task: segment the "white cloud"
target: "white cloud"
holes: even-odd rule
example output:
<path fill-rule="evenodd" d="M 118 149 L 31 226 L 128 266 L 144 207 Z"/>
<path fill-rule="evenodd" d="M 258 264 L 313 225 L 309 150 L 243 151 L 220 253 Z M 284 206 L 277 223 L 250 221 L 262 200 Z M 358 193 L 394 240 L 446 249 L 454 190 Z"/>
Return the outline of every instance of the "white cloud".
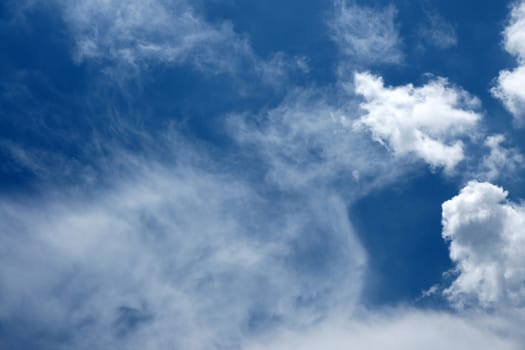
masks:
<path fill-rule="evenodd" d="M 491 90 L 494 96 L 500 99 L 506 107 L 513 115 L 518 125 L 522 123 L 525 116 L 525 89 L 522 87 L 525 86 L 525 2 L 520 2 L 515 5 L 511 14 L 510 22 L 504 32 L 504 39 L 505 49 L 511 54 L 517 57 L 518 63 L 518 67 L 512 71 L 506 70 L 500 72 L 496 86 Z"/>
<path fill-rule="evenodd" d="M 231 26 L 224 24 L 216 26 L 209 25 L 198 16 L 186 0 L 178 0 L 170 2 L 162 0 L 130 1 L 124 2 L 108 0 L 96 0 L 94 1 L 59 1 L 66 22 L 70 27 L 76 40 L 77 48 L 76 56 L 78 60 L 97 58 L 117 59 L 130 64 L 138 64 L 145 60 L 153 59 L 166 62 L 177 62 L 189 60 L 198 66 L 224 70 L 229 70 L 228 63 L 215 52 L 219 46 L 227 46 L 234 51 L 247 49 L 246 43 L 236 38 Z"/>
<path fill-rule="evenodd" d="M 456 46 L 458 42 L 458 39 L 455 27 L 438 13 L 436 10 L 427 10 L 425 13 L 425 23 L 417 34 L 428 44 L 441 49 L 444 49 Z"/>
<path fill-rule="evenodd" d="M 234 115 L 229 118 L 229 130 L 241 145 L 247 147 L 247 151 L 263 157 L 267 171 L 266 179 L 286 190 L 335 186 L 350 202 L 377 187 L 382 187 L 402 177 L 417 167 L 413 160 L 423 160 L 434 168 L 443 167 L 449 173 L 465 156 L 463 141 L 477 136 L 481 114 L 477 112 L 480 102 L 460 88 L 452 86 L 443 78 L 436 79 L 421 87 L 410 85 L 395 87 L 385 87 L 381 78 L 368 73 L 356 73 L 354 83 L 341 83 L 323 90 L 297 89 L 291 92 L 278 107 L 255 114 Z M 501 147 L 493 151 L 491 158 L 486 159 L 486 166 L 495 166 L 503 155 L 509 156 L 507 165 L 511 166 L 513 153 Z"/>
<path fill-rule="evenodd" d="M 108 0 L 81 1 L 77 0 L 54 0 L 46 2 L 41 0 L 24 0 L 10 3 L 23 25 L 28 25 L 24 19 L 24 13 L 35 7 L 43 7 L 47 10 L 59 12 L 75 44 L 73 58 L 78 62 L 98 62 L 104 65 L 104 72 L 115 78 L 135 77 L 137 72 L 153 66 L 172 65 L 184 65 L 211 74 L 227 73 L 232 74 L 242 72 L 249 74 L 265 84 L 277 86 L 285 82 L 290 72 L 306 73 L 308 69 L 305 57 L 289 57 L 278 51 L 266 59 L 259 58 L 253 50 L 247 36 L 235 32 L 232 24 L 226 20 L 211 24 L 196 10 L 194 4 L 187 0 L 132 0 L 128 1 Z"/>
<path fill-rule="evenodd" d="M 489 183 L 470 182 L 458 195 L 443 204 L 443 237 L 450 242 L 450 257 L 456 265 L 458 276 L 449 288 L 444 292 L 450 302 L 459 307 L 480 305 L 487 308 L 508 306 L 512 307 L 523 306 L 525 302 L 525 209 L 523 205 L 510 202 L 507 198 L 508 193 L 501 188 Z"/>
<path fill-rule="evenodd" d="M 374 139 L 389 148 L 394 155 L 399 156 L 413 155 L 425 161 L 433 167 L 438 167 L 442 166 L 448 171 L 452 170 L 464 157 L 463 145 L 461 139 L 475 132 L 477 124 L 481 117 L 479 113 L 475 111 L 479 106 L 479 101 L 463 90 L 452 86 L 443 78 L 436 79 L 420 87 L 415 87 L 411 84 L 398 87 L 385 87 L 382 78 L 365 72 L 355 74 L 355 90 L 357 94 L 363 97 L 364 101 L 360 106 L 366 113 L 353 125 L 358 128 L 364 127 L 370 130 Z"/>
<path fill-rule="evenodd" d="M 442 78 L 421 86 L 385 87 L 382 79 L 367 73 L 358 73 L 354 86 L 341 84 L 344 90 L 295 91 L 278 107 L 254 116 L 230 117 L 230 126 L 246 152 L 254 152 L 253 164 L 262 162 L 270 182 L 256 185 L 213 165 L 202 155 L 176 157 L 176 165 L 159 166 L 127 155 L 103 165 L 125 169 L 111 176 L 110 184 L 87 195 L 80 190 L 45 191 L 46 196 L 20 200 L 0 198 L 0 323 L 5 329 L 14 318 L 62 343 L 62 349 L 237 349 L 245 345 L 249 349 L 374 349 L 390 347 L 396 349 L 518 349 L 512 338 L 465 316 L 403 310 L 375 314 L 358 308 L 367 257 L 347 217 L 347 203 L 371 189 L 393 182 L 412 168 L 409 154 L 450 171 L 464 157 L 461 139 L 476 130 L 478 101 L 459 88 L 452 87 Z M 113 60 L 139 66 L 162 63 L 190 63 L 203 70 L 228 71 L 239 68 L 230 53 L 256 60 L 246 41 L 227 24 L 213 25 L 204 22 L 185 1 L 135 0 L 124 2 L 97 0 L 91 2 L 61 1 L 62 11 L 76 39 L 78 60 Z M 463 241 L 470 233 L 463 205 L 448 204 L 444 235 L 451 240 L 451 248 L 460 276 L 446 294 L 458 306 L 468 295 L 484 305 L 501 302 L 517 305 L 522 297 L 518 278 L 524 272 L 506 268 L 516 261 L 523 266 L 520 250 L 524 241 L 520 238 L 497 255 L 508 291 L 504 297 L 492 291 L 492 261 Z M 333 29 L 346 58 L 361 63 L 395 63 L 402 60 L 393 7 L 378 11 L 343 4 Z M 10 154 L 29 169 L 49 173 L 49 159 L 9 143 Z M 501 149 L 499 137 L 486 141 L 492 152 L 486 159 L 489 174 L 509 155 Z M 521 207 L 495 200 L 492 206 L 485 198 L 468 210 L 509 211 L 521 218 Z M 278 55 L 257 68 L 273 77 L 289 63 Z M 366 133 L 357 130 L 363 126 L 398 157 L 392 156 Z M 366 100 L 360 106 L 368 114 L 359 117 L 356 92 Z M 484 279 L 471 288 L 472 274 L 482 274 Z M 455 256 L 459 248 L 467 247 L 474 253 Z M 193 148 L 183 143 L 178 148 Z"/>
<path fill-rule="evenodd" d="M 403 54 L 401 48 L 401 42 L 395 21 L 396 17 L 396 12 L 395 8 L 391 6 L 382 9 L 363 7 L 342 0 L 336 2 L 335 14 L 330 20 L 329 24 L 332 31 L 332 35 L 333 39 L 338 46 L 343 55 L 342 64 L 350 64 L 355 63 L 369 65 L 387 63 L 391 64 L 396 63 L 400 63 L 403 59 Z"/>
<path fill-rule="evenodd" d="M 395 179 L 408 170 L 401 161 L 392 158 L 389 153 L 363 133 L 355 132 L 351 126 L 355 118 L 357 103 L 352 91 L 329 89 L 323 92 L 307 90 L 294 91 L 277 107 L 254 116 L 249 114 L 231 116 L 229 120 L 230 130 L 240 144 L 264 160 L 267 171 L 267 180 L 285 190 L 313 191 L 317 189 L 331 190 L 336 188 L 339 193 L 345 193 L 345 200 L 352 200 L 364 194 L 373 188 L 381 187 Z"/>
<path fill-rule="evenodd" d="M 509 177 L 514 175 L 518 169 L 523 168 L 524 160 L 525 160 L 517 148 L 513 148 L 505 147 L 505 136 L 500 134 L 487 137 L 484 144 L 490 151 L 482 158 L 481 163 L 476 175 L 478 179 L 482 179 L 487 181 L 491 181 L 503 177 Z"/>
<path fill-rule="evenodd" d="M 506 107 L 513 115 L 518 123 L 521 123 L 521 119 L 525 117 L 525 89 L 522 88 L 525 86 L 525 66 L 521 66 L 512 71 L 502 71 L 499 76 L 497 86 L 491 90 L 494 96 L 500 99 Z"/>
<path fill-rule="evenodd" d="M 391 310 L 383 313 L 369 313 L 362 319 L 358 321 L 338 320 L 329 320 L 313 327 L 286 331 L 276 335 L 272 334 L 245 348 L 249 350 L 263 350 L 267 349 L 278 350 L 293 349 L 316 350 L 326 349 L 335 350 L 348 350 L 352 349 L 369 350 L 381 349 L 402 350 L 414 350 L 427 349 L 432 350 L 453 349 L 458 350 L 483 349 L 513 349 L 517 350 L 521 348 L 519 338 L 511 338 L 499 332 L 498 326 L 483 324 L 480 320 L 485 316 L 479 315 L 468 317 L 456 316 L 444 313 L 407 310 Z"/>
<path fill-rule="evenodd" d="M 525 60 L 525 2 L 521 1 L 516 3 L 516 4 L 512 10 L 509 26 L 505 29 L 504 34 L 505 42 L 504 42 L 506 50 L 510 53 L 516 56 L 521 60 Z"/>
<path fill-rule="evenodd" d="M 240 180 L 179 161 L 174 169 L 129 160 L 127 173 L 134 173 L 132 178 L 114 177 L 110 186 L 88 195 L 73 191 L 54 195 L 47 190 L 47 197 L 24 200 L 0 199 L 0 322 L 8 328 L 11 319 L 23 320 L 29 327 L 51 335 L 49 348 L 79 349 L 108 348 L 143 349 L 175 348 L 194 349 L 236 348 L 243 339 L 264 330 L 289 324 L 307 325 L 337 310 L 351 312 L 359 295 L 366 258 L 347 218 L 345 206 L 336 196 L 319 194 L 272 202 L 261 196 Z M 52 341 L 53 336 L 68 335 L 60 347 Z"/>

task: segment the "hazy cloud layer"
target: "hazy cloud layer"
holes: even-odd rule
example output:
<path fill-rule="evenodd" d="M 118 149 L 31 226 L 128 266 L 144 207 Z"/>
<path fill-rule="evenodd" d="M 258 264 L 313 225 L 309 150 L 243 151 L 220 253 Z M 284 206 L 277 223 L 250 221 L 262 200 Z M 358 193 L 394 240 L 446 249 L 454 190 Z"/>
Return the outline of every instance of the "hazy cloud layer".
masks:
<path fill-rule="evenodd" d="M 383 314 L 369 313 L 365 318 L 358 321 L 335 319 L 323 323 L 315 328 L 303 328 L 285 332 L 262 339 L 255 344 L 245 347 L 250 350 L 263 350 L 270 349 L 281 350 L 296 348 L 308 350 L 331 349 L 335 350 L 366 349 L 418 350 L 423 349 L 437 350 L 446 349 L 466 350 L 473 349 L 487 350 L 496 348 L 501 349 L 516 350 L 521 348 L 520 341 L 510 337 L 504 332 L 500 332 L 502 328 L 509 329 L 507 322 L 494 321 L 490 323 L 486 323 L 483 315 L 472 315 L 464 317 L 436 312 L 425 312 L 407 309 L 385 310 Z"/>
<path fill-rule="evenodd" d="M 355 306 L 361 287 L 366 257 L 347 218 L 345 207 L 338 197 L 324 193 L 272 203 L 237 180 L 226 175 L 208 172 L 196 165 L 179 166 L 170 169 L 142 163 L 139 169 L 132 163 L 135 175 L 132 179 L 115 178 L 115 185 L 90 195 L 63 194 L 38 199 L 15 201 L 4 199 L 0 200 L 0 301 L 0 320 L 21 320 L 44 336 L 36 339 L 32 333 L 25 336 L 26 346 L 32 348 L 40 338 L 42 348 L 87 349 L 155 349 L 162 347 L 201 349 L 237 348 L 244 339 L 263 331 L 289 325 L 308 325 L 335 312 L 350 313 Z M 58 345 L 52 341 L 62 333 L 67 338 Z"/>

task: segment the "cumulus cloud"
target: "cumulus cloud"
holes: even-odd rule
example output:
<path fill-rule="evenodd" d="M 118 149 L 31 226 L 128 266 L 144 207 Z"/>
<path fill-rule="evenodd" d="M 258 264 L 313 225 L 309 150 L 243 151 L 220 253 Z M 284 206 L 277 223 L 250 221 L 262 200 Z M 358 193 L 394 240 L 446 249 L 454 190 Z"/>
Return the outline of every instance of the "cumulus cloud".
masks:
<path fill-rule="evenodd" d="M 510 23 L 504 32 L 504 42 L 506 50 L 510 53 L 516 56 L 521 60 L 525 60 L 525 3 L 522 1 L 518 1 L 515 5 L 511 13 Z"/>
<path fill-rule="evenodd" d="M 355 92 L 365 100 L 359 106 L 366 112 L 359 120 L 354 123 L 354 127 L 369 129 L 374 139 L 384 145 L 396 156 L 403 156 L 412 155 L 423 160 L 433 167 L 443 167 L 449 172 L 465 157 L 461 138 L 473 133 L 481 116 L 476 110 L 479 106 L 479 101 L 463 90 L 450 85 L 446 79 L 438 78 L 420 87 L 416 87 L 411 84 L 397 87 L 391 87 L 385 86 L 382 78 L 366 72 L 355 74 Z"/>
<path fill-rule="evenodd" d="M 384 63 L 391 64 L 400 63 L 403 59 L 403 54 L 401 48 L 401 40 L 397 28 L 396 21 L 396 9 L 392 6 L 381 9 L 358 6 L 352 2 L 342 0 L 334 2 L 336 5 L 335 14 L 330 20 L 329 24 L 332 32 L 332 38 L 338 46 L 343 56 L 342 63 L 371 65 Z"/>
<path fill-rule="evenodd" d="M 506 70 L 501 72 L 498 78 L 498 82 L 496 87 L 492 89 L 492 93 L 503 102 L 506 107 L 513 115 L 518 123 L 520 123 L 525 114 L 525 93 L 523 87 L 525 83 L 525 66 L 521 66 L 512 71 L 508 71 Z"/>
<path fill-rule="evenodd" d="M 228 118 L 228 129 L 239 143 L 254 153 L 262 156 L 268 169 L 266 179 L 284 189 L 335 186 L 352 200 L 367 193 L 374 188 L 382 187 L 415 169 L 414 161 L 423 160 L 433 168 L 443 167 L 449 173 L 465 156 L 463 141 L 469 140 L 478 133 L 481 115 L 478 111 L 480 102 L 463 90 L 452 85 L 442 78 L 438 78 L 420 87 L 410 85 L 395 87 L 384 86 L 382 78 L 365 72 L 355 74 L 355 81 L 344 83 L 323 90 L 295 89 L 277 107 L 255 114 L 237 114 Z M 494 145 L 492 155 L 484 161 L 487 168 L 501 165 L 501 157 L 508 156 L 508 167 L 513 163 L 513 152 Z"/>
<path fill-rule="evenodd" d="M 510 22 L 504 32 L 504 42 L 505 48 L 508 52 L 516 57 L 518 61 L 518 67 L 513 70 L 507 70 L 501 71 L 497 80 L 497 85 L 491 90 L 494 96 L 500 99 L 508 110 L 513 114 L 518 125 L 522 124 L 525 113 L 525 89 L 522 87 L 525 86 L 525 2 L 516 3 L 511 14 Z"/>
<path fill-rule="evenodd" d="M 443 291 L 450 302 L 460 308 L 467 306 L 480 306 L 485 308 L 500 307 L 519 307 L 525 304 L 525 233 L 523 229 L 525 222 L 525 206 L 507 200 L 508 194 L 502 188 L 486 182 L 482 183 L 473 181 L 467 184 L 456 197 L 443 203 L 443 237 L 450 242 L 450 257 L 456 265 L 457 277 L 449 288 Z"/>

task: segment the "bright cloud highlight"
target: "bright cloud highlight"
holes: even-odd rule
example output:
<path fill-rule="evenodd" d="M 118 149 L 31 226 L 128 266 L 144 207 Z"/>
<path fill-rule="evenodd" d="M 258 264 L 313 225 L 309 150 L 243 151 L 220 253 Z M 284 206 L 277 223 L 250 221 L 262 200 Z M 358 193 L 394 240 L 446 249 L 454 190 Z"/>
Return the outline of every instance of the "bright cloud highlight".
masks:
<path fill-rule="evenodd" d="M 516 4 L 512 11 L 509 25 L 507 27 L 504 32 L 504 42 L 505 48 L 508 52 L 516 57 L 518 61 L 518 67 L 513 70 L 507 70 L 501 71 L 497 80 L 497 85 L 492 90 L 493 95 L 501 100 L 509 111 L 512 113 L 519 125 L 521 125 L 525 116 L 525 22 L 525 2 L 521 2 Z"/>
<path fill-rule="evenodd" d="M 479 305 L 488 308 L 492 307 L 523 306 L 525 301 L 525 284 L 523 278 L 525 274 L 525 207 L 507 200 L 508 193 L 501 188 L 490 183 L 470 182 L 461 190 L 460 194 L 443 204 L 443 237 L 450 242 L 450 257 L 456 264 L 458 276 L 450 287 L 444 293 L 452 303 L 459 307 Z"/>
<path fill-rule="evenodd" d="M 461 139 L 476 132 L 476 126 L 482 117 L 480 113 L 476 111 L 479 106 L 479 100 L 473 97 L 463 90 L 450 85 L 447 80 L 440 78 L 434 80 L 420 87 L 416 87 L 411 84 L 398 87 L 391 87 L 385 86 L 382 78 L 366 72 L 355 74 L 355 92 L 364 98 L 360 106 L 365 113 L 353 126 L 357 128 L 363 127 L 370 130 L 374 139 L 384 145 L 396 156 L 415 156 L 423 160 L 433 167 L 443 167 L 450 172 L 458 163 L 464 159 L 464 149 Z"/>

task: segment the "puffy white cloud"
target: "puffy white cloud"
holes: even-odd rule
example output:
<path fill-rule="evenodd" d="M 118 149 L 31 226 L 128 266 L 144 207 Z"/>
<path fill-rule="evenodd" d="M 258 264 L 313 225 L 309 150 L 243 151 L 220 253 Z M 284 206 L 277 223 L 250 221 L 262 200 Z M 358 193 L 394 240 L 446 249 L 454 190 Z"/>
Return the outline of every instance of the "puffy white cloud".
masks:
<path fill-rule="evenodd" d="M 510 22 L 504 32 L 504 39 L 505 49 L 511 54 L 517 57 L 519 66 L 513 70 L 505 70 L 500 72 L 496 86 L 491 90 L 494 96 L 502 100 L 507 109 L 512 113 L 518 123 L 521 124 L 525 115 L 525 81 L 525 2 L 516 3 L 511 14 Z"/>
<path fill-rule="evenodd" d="M 521 66 L 512 71 L 507 70 L 500 72 L 497 85 L 491 90 L 494 96 L 502 100 L 507 109 L 512 113 L 518 123 L 521 123 L 521 119 L 525 117 L 525 89 L 522 88 L 525 86 L 525 66 Z"/>
<path fill-rule="evenodd" d="M 449 172 L 465 157 L 461 138 L 469 135 L 476 131 L 476 126 L 482 115 L 475 111 L 480 102 L 463 90 L 452 86 L 444 78 L 438 78 L 420 87 L 415 87 L 411 84 L 398 87 L 385 87 L 382 78 L 366 72 L 355 74 L 355 92 L 365 100 L 359 105 L 366 113 L 353 125 L 358 128 L 364 127 L 370 130 L 374 139 L 389 148 L 394 155 L 399 156 L 413 155 L 425 161 L 433 167 L 443 166 Z"/>
<path fill-rule="evenodd" d="M 505 43 L 504 41 L 506 50 L 510 53 L 517 56 L 521 61 L 525 60 L 525 2 L 520 1 L 517 2 L 512 10 L 511 16 L 510 23 L 504 32 Z"/>
<path fill-rule="evenodd" d="M 523 306 L 525 302 L 525 206 L 507 201 L 508 193 L 501 188 L 490 183 L 470 182 L 457 196 L 443 203 L 443 237 L 450 242 L 450 257 L 456 265 L 457 277 L 450 287 L 444 292 L 448 299 L 458 307 L 479 305 L 486 308 L 512 306 L 510 307 Z"/>
<path fill-rule="evenodd" d="M 251 152 L 262 156 L 267 167 L 267 179 L 284 189 L 335 186 L 337 190 L 345 193 L 350 201 L 363 195 L 372 189 L 384 186 L 414 170 L 414 160 L 423 160 L 434 168 L 443 167 L 450 172 L 465 156 L 463 141 L 477 134 L 481 114 L 476 111 L 480 102 L 465 91 L 450 85 L 445 79 L 436 79 L 421 87 L 410 85 L 395 87 L 385 87 L 382 78 L 368 73 L 356 73 L 354 83 L 342 83 L 324 90 L 295 89 L 278 106 L 255 115 L 249 114 L 234 115 L 229 118 L 229 129 L 237 140 Z M 494 166 L 504 154 L 510 156 L 501 146 L 486 161 L 486 166 Z"/>
<path fill-rule="evenodd" d="M 335 15 L 330 19 L 329 25 L 331 27 L 333 39 L 340 49 L 343 55 L 342 64 L 353 63 L 369 65 L 387 63 L 400 63 L 403 59 L 403 54 L 401 48 L 401 41 L 395 21 L 396 17 L 396 9 L 391 6 L 383 9 L 364 7 L 355 5 L 344 0 L 336 1 Z"/>

